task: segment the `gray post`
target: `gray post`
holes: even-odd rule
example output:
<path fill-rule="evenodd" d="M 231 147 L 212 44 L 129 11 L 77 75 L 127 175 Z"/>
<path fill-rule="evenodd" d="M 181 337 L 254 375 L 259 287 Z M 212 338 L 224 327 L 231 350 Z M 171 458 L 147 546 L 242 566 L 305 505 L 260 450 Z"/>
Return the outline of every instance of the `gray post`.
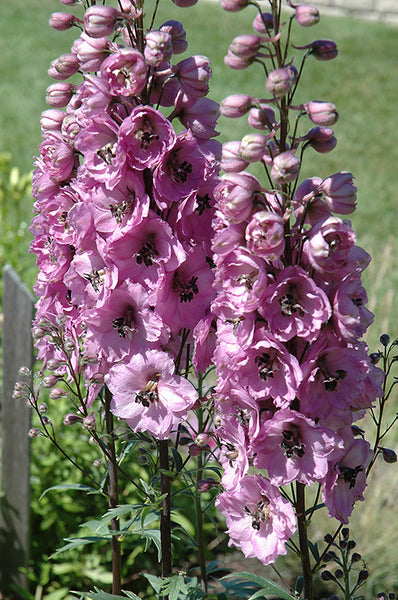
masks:
<path fill-rule="evenodd" d="M 30 488 L 29 484 L 30 464 L 30 441 L 28 435 L 30 426 L 31 410 L 26 404 L 26 399 L 12 399 L 13 388 L 18 378 L 18 371 L 21 366 L 33 367 L 33 356 L 31 330 L 34 302 L 33 297 L 14 270 L 9 265 L 3 268 L 3 323 L 2 340 L 3 362 L 3 382 L 1 411 L 2 431 L 1 497 L 0 524 L 0 590 L 5 591 L 12 582 L 26 589 L 27 583 L 26 575 L 20 573 L 19 568 L 28 566 L 30 538 L 29 532 L 30 510 Z"/>

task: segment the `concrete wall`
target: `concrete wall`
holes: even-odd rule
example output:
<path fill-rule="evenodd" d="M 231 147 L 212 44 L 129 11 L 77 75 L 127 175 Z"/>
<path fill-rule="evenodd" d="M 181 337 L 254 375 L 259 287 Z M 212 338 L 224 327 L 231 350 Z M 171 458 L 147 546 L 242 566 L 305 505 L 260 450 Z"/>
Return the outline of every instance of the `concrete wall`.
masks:
<path fill-rule="evenodd" d="M 322 13 L 322 9 L 324 9 L 324 14 L 347 15 L 393 23 L 398 25 L 398 0 L 312 0 L 308 3 L 312 3 L 318 7 Z"/>

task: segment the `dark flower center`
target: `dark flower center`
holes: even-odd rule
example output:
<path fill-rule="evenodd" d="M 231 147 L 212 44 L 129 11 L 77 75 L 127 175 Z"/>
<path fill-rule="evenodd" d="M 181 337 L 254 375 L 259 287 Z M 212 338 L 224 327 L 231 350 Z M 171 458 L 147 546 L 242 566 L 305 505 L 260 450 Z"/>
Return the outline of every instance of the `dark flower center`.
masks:
<path fill-rule="evenodd" d="M 172 173 L 172 178 L 174 182 L 179 183 L 185 183 L 188 177 L 188 175 L 192 173 L 192 164 L 185 160 L 180 164 L 179 159 L 178 161 L 177 153 L 173 153 L 169 159 L 169 163 Z"/>
<path fill-rule="evenodd" d="M 211 209 L 210 198 L 208 194 L 204 195 L 206 196 L 201 196 L 197 195 L 196 199 L 197 205 L 196 210 L 200 216 L 203 214 L 206 209 Z"/>
<path fill-rule="evenodd" d="M 134 200 L 134 196 L 131 198 L 123 200 L 116 204 L 108 205 L 112 215 L 115 219 L 119 225 L 122 221 L 124 216 L 132 213 Z"/>
<path fill-rule="evenodd" d="M 173 289 L 179 293 L 180 302 L 192 302 L 194 295 L 199 294 L 199 289 L 197 285 L 198 277 L 193 275 L 190 280 L 186 283 L 182 283 L 178 278 L 177 274 L 174 275 Z"/>
<path fill-rule="evenodd" d="M 135 322 L 135 313 L 134 309 L 129 305 L 124 316 L 116 318 L 112 321 L 113 328 L 117 330 L 119 336 L 123 338 L 137 330 L 134 328 Z"/>
<path fill-rule="evenodd" d="M 340 473 L 338 477 L 343 479 L 345 483 L 349 483 L 349 489 L 352 489 L 355 485 L 357 476 L 359 472 L 363 471 L 363 466 L 359 465 L 354 468 L 348 467 L 340 463 L 339 462 L 338 466 Z"/>
<path fill-rule="evenodd" d="M 266 523 L 270 518 L 269 499 L 262 495 L 262 499 L 258 501 L 253 510 L 250 510 L 249 506 L 244 506 L 244 511 L 246 514 L 251 516 L 252 520 L 251 527 L 256 530 L 259 530 L 262 523 Z"/>
<path fill-rule="evenodd" d="M 298 317 L 303 317 L 305 313 L 302 307 L 293 293 L 288 293 L 278 299 L 281 307 L 281 313 L 283 316 L 290 317 L 297 312 Z"/>
<path fill-rule="evenodd" d="M 141 265 L 143 262 L 146 267 L 151 267 L 155 261 L 156 263 L 156 256 L 160 256 L 156 249 L 154 243 L 154 235 L 150 235 L 138 253 L 137 252 L 136 259 L 137 263 Z"/>
<path fill-rule="evenodd" d="M 158 384 L 161 374 L 159 373 L 155 373 L 142 390 L 137 393 L 135 397 L 135 402 L 140 404 L 145 407 L 149 407 L 151 403 L 158 400 Z"/>
<path fill-rule="evenodd" d="M 152 143 L 159 140 L 159 135 L 154 133 L 154 129 L 150 120 L 145 116 L 142 121 L 142 129 L 139 129 L 136 133 L 136 138 L 140 140 L 140 146 L 142 150 L 147 150 Z"/>
<path fill-rule="evenodd" d="M 103 284 L 103 277 L 106 271 L 102 270 L 98 271 L 97 269 L 93 269 L 91 273 L 86 273 L 84 274 L 84 278 L 90 282 L 95 292 L 99 292 L 101 287 Z"/>
<path fill-rule="evenodd" d="M 283 439 L 280 446 L 284 453 L 287 458 L 292 458 L 297 457 L 302 458 L 305 453 L 305 446 L 301 440 L 299 428 L 296 425 L 292 424 L 290 428 L 282 431 Z"/>
<path fill-rule="evenodd" d="M 110 142 L 111 143 L 109 143 L 105 145 L 97 151 L 97 155 L 108 165 L 112 165 L 112 161 L 115 157 L 115 144 Z"/>
<path fill-rule="evenodd" d="M 262 355 L 256 356 L 255 361 L 258 367 L 259 371 L 259 375 L 261 379 L 265 381 L 269 378 L 273 378 L 273 368 L 272 370 L 273 361 L 269 353 L 262 353 Z"/>

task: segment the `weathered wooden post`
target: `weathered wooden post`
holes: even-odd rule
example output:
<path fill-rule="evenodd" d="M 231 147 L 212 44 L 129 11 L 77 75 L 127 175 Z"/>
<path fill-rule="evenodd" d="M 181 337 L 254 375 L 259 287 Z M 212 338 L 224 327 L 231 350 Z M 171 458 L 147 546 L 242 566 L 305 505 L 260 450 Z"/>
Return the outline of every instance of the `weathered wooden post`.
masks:
<path fill-rule="evenodd" d="M 12 397 L 14 386 L 18 378 L 18 369 L 25 364 L 30 370 L 33 366 L 33 356 L 31 332 L 34 304 L 33 296 L 10 265 L 3 268 L 3 322 L 2 341 L 3 363 L 3 382 L 1 411 L 2 433 L 1 485 L 0 536 L 0 590 L 5 593 L 12 582 L 26 589 L 27 577 L 18 570 L 28 565 L 30 538 L 29 534 L 30 508 L 30 488 L 29 484 L 30 464 L 30 441 L 28 434 L 30 426 L 31 410 L 27 405 L 25 399 L 16 399 Z M 8 597 L 18 597 L 8 593 Z"/>

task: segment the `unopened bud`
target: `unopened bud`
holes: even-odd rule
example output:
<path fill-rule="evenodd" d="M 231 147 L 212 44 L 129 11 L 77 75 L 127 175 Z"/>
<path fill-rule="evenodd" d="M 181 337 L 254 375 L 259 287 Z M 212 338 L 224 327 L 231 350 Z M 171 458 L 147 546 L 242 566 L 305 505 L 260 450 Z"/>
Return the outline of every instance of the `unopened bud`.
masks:
<path fill-rule="evenodd" d="M 66 396 L 66 392 L 63 389 L 59 388 L 54 388 L 50 391 L 49 396 L 52 400 L 57 400 L 65 396 Z"/>
<path fill-rule="evenodd" d="M 306 145 L 313 147 L 317 152 L 322 153 L 327 153 L 333 150 L 337 144 L 337 140 L 334 134 L 333 130 L 325 127 L 315 127 L 309 131 L 306 135 L 302 137 L 302 140 L 306 141 Z"/>
<path fill-rule="evenodd" d="M 391 449 L 385 448 L 379 448 L 382 452 L 383 458 L 385 462 L 391 464 L 397 462 L 397 455 L 395 451 Z"/>
<path fill-rule="evenodd" d="M 242 10 L 249 5 L 249 0 L 221 0 L 221 8 L 229 12 L 237 12 Z"/>
<path fill-rule="evenodd" d="M 12 399 L 17 400 L 25 397 L 25 393 L 21 390 L 15 389 L 15 387 L 12 393 Z"/>
<path fill-rule="evenodd" d="M 288 93 L 291 88 L 293 79 L 291 70 L 287 68 L 278 68 L 270 73 L 267 79 L 266 83 L 266 87 L 269 93 L 273 95 L 276 98 L 282 98 Z"/>
<path fill-rule="evenodd" d="M 223 144 L 222 150 L 221 167 L 225 172 L 230 173 L 237 173 L 243 171 L 247 167 L 249 163 L 242 158 L 239 153 L 240 145 L 240 141 L 230 141 Z"/>
<path fill-rule="evenodd" d="M 198 0 L 172 0 L 175 5 L 179 7 L 185 8 L 193 6 L 197 3 Z"/>
<path fill-rule="evenodd" d="M 38 412 L 41 414 L 45 414 L 47 412 L 48 408 L 47 404 L 43 402 L 39 404 L 38 408 Z"/>
<path fill-rule="evenodd" d="M 349 528 L 346 527 L 342 529 L 341 533 L 344 539 L 347 539 L 349 536 Z"/>
<path fill-rule="evenodd" d="M 195 444 L 199 446 L 203 446 L 207 444 L 210 438 L 209 434 L 205 433 L 201 433 L 197 435 L 195 439 Z"/>
<path fill-rule="evenodd" d="M 95 461 L 94 459 L 93 466 L 97 468 L 101 466 L 102 466 L 103 462 L 99 459 L 96 459 Z"/>
<path fill-rule="evenodd" d="M 40 434 L 41 436 L 41 430 L 37 428 L 30 428 L 28 432 L 28 436 L 32 439 L 38 437 Z"/>
<path fill-rule="evenodd" d="M 297 23 L 303 27 L 309 27 L 317 24 L 320 20 L 320 14 L 318 8 L 313 5 L 307 4 L 305 5 L 298 5 L 295 7 L 296 11 L 295 15 Z"/>
<path fill-rule="evenodd" d="M 382 334 L 380 337 L 380 341 L 383 346 L 386 347 L 390 342 L 390 336 L 387 334 Z"/>
<path fill-rule="evenodd" d="M 199 456 L 203 451 L 203 447 L 200 446 L 196 444 L 192 444 L 190 445 L 189 445 L 188 449 L 190 456 L 194 456 L 192 457 Z"/>
<path fill-rule="evenodd" d="M 342 569 L 337 569 L 334 574 L 337 579 L 341 579 L 344 575 L 344 573 Z"/>
<path fill-rule="evenodd" d="M 226 97 L 222 101 L 220 107 L 220 111 L 222 115 L 231 118 L 237 118 L 245 115 L 250 109 L 252 105 L 253 99 L 251 96 L 242 94 L 235 94 Z"/>
<path fill-rule="evenodd" d="M 50 15 L 49 21 L 49 25 L 54 29 L 58 31 L 62 31 L 67 30 L 74 26 L 76 22 L 76 17 L 72 14 L 61 12 L 56 12 Z"/>
<path fill-rule="evenodd" d="M 337 112 L 336 108 L 334 104 L 329 102 L 315 101 L 311 101 L 303 105 L 304 109 L 311 120 L 314 124 L 324 126 L 330 126 L 337 122 L 339 116 Z"/>
<path fill-rule="evenodd" d="M 321 579 L 324 581 L 328 581 L 335 580 L 335 579 L 334 575 L 330 572 L 326 570 L 324 570 L 321 574 Z"/>
<path fill-rule="evenodd" d="M 293 152 L 288 151 L 278 155 L 274 158 L 271 170 L 271 177 L 279 184 L 291 182 L 297 179 L 300 171 L 300 161 Z"/>
<path fill-rule="evenodd" d="M 88 352 L 84 354 L 84 362 L 87 364 L 96 364 L 99 362 L 98 355 L 94 353 L 90 353 Z"/>
<path fill-rule="evenodd" d="M 54 387 L 57 383 L 59 379 L 57 376 L 53 375 L 48 375 L 43 378 L 43 382 L 42 383 L 44 388 L 50 388 Z"/>
<path fill-rule="evenodd" d="M 54 371 L 64 364 L 63 361 L 60 360 L 55 358 L 52 358 L 48 360 L 46 364 L 46 368 L 51 371 Z"/>
<path fill-rule="evenodd" d="M 361 560 L 362 556 L 358 553 L 353 553 L 352 558 L 351 556 L 351 561 L 353 562 L 357 562 Z"/>
<path fill-rule="evenodd" d="M 75 91 L 76 87 L 68 82 L 64 82 L 60 81 L 51 85 L 47 88 L 46 95 L 46 100 L 47 104 L 53 108 L 61 108 L 66 107 L 73 95 Z"/>
<path fill-rule="evenodd" d="M 230 52 L 236 56 L 245 60 L 249 60 L 255 57 L 260 48 L 261 41 L 261 37 L 252 33 L 245 33 L 247 34 L 239 35 L 233 39 L 229 47 Z"/>
<path fill-rule="evenodd" d="M 88 36 L 95 38 L 105 37 L 111 35 L 114 31 L 117 19 L 117 12 L 115 8 L 111 6 L 99 5 L 89 6 L 84 15 L 84 29 Z"/>
<path fill-rule="evenodd" d="M 243 159 L 249 163 L 260 161 L 264 155 L 267 143 L 267 138 L 265 135 L 258 133 L 247 134 L 242 140 L 239 149 L 239 154 Z"/>
<path fill-rule="evenodd" d="M 338 54 L 338 50 L 336 45 L 334 41 L 330 40 L 316 40 L 311 44 L 310 53 L 318 60 L 324 61 L 329 60 L 336 58 Z"/>
<path fill-rule="evenodd" d="M 272 130 L 276 123 L 275 116 L 273 109 L 269 107 L 264 105 L 260 105 L 260 107 L 253 107 L 250 111 L 248 118 L 249 125 L 255 129 L 264 130 Z"/>
<path fill-rule="evenodd" d="M 214 480 L 215 479 L 208 477 L 210 478 L 205 478 L 197 482 L 196 488 L 199 493 L 204 493 L 208 491 L 218 483 Z"/>
<path fill-rule="evenodd" d="M 146 43 L 144 54 L 146 63 L 155 67 L 165 62 L 169 62 L 172 56 L 172 39 L 169 33 L 162 31 L 149 31 L 147 34 L 145 39 Z"/>
<path fill-rule="evenodd" d="M 71 53 L 67 53 L 62 55 L 58 58 L 50 63 L 50 67 L 48 71 L 49 76 L 54 79 L 62 81 L 67 79 L 71 76 L 77 73 L 79 66 L 79 62 L 78 58 L 75 54 Z"/>
<path fill-rule="evenodd" d="M 256 32 L 263 34 L 268 35 L 273 29 L 274 22 L 272 13 L 266 12 L 262 12 L 257 14 L 253 21 L 253 27 Z"/>
<path fill-rule="evenodd" d="M 162 24 L 159 29 L 161 32 L 165 32 L 171 35 L 171 40 L 172 50 L 173 54 L 179 54 L 184 53 L 188 46 L 186 39 L 186 32 L 181 22 L 174 20 L 169 20 Z"/>
<path fill-rule="evenodd" d="M 63 420 L 64 425 L 68 425 L 66 426 L 72 425 L 78 422 L 82 422 L 82 417 L 74 414 L 66 414 Z"/>
<path fill-rule="evenodd" d="M 71 353 L 75 350 L 75 343 L 71 340 L 67 340 L 65 343 L 64 347 L 66 352 Z"/>
<path fill-rule="evenodd" d="M 357 582 L 358 584 L 363 582 L 367 580 L 369 575 L 369 572 L 365 569 L 363 569 L 359 572 Z"/>
<path fill-rule="evenodd" d="M 102 385 L 104 382 L 104 374 L 99 372 L 94 374 L 93 374 L 90 379 L 91 383 L 99 385 Z"/>
<path fill-rule="evenodd" d="M 83 428 L 88 430 L 93 429 L 95 428 L 96 422 L 94 412 L 93 412 L 82 419 L 82 426 Z"/>

